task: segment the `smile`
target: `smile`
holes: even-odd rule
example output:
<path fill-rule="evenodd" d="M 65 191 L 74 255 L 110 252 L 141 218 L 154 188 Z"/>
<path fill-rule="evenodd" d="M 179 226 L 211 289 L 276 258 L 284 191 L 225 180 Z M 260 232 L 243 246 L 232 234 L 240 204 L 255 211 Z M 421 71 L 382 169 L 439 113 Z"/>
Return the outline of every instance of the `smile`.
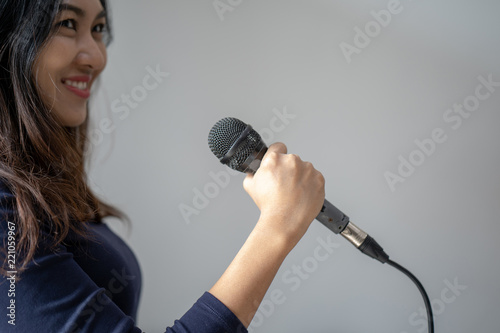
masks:
<path fill-rule="evenodd" d="M 86 90 L 88 85 L 88 83 L 86 82 L 82 82 L 67 80 L 63 83 L 65 84 L 81 90 Z"/>
<path fill-rule="evenodd" d="M 81 98 L 87 99 L 90 97 L 90 93 L 89 84 L 90 78 L 86 77 L 85 78 L 81 77 L 83 78 L 76 78 L 72 80 L 70 79 L 66 79 L 62 80 L 62 82 L 68 90 L 75 94 L 76 95 Z"/>

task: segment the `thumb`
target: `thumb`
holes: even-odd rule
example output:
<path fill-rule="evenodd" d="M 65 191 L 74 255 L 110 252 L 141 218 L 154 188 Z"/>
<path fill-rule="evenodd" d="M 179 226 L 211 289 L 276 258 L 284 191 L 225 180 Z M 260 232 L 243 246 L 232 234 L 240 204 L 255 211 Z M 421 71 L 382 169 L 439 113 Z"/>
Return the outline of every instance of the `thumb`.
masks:
<path fill-rule="evenodd" d="M 287 152 L 287 148 L 285 144 L 280 142 L 278 142 L 269 146 L 268 150 L 267 151 L 262 160 L 263 162 L 266 158 L 266 156 L 270 156 L 273 153 L 282 154 L 286 154 Z M 254 183 L 253 181 L 254 179 L 254 174 L 248 173 L 245 178 L 243 182 L 243 186 L 246 192 L 250 194 Z"/>
<path fill-rule="evenodd" d="M 274 152 L 282 154 L 287 154 L 287 148 L 285 144 L 280 142 L 278 142 L 271 145 L 270 146 L 266 154 L 269 154 L 270 152 Z"/>

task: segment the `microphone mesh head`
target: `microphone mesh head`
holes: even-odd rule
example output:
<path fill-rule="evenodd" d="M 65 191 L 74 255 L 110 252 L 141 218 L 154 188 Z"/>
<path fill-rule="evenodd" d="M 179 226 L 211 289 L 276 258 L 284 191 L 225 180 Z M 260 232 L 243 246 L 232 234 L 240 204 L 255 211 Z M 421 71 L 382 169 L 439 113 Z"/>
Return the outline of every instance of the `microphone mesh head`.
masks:
<path fill-rule="evenodd" d="M 224 157 L 243 132 L 248 125 L 236 118 L 227 117 L 220 120 L 213 126 L 209 133 L 208 139 L 208 143 L 211 150 L 218 159 L 220 159 Z M 261 137 L 253 128 L 248 135 L 239 146 L 234 155 L 230 159 L 227 165 L 233 169 L 240 171 L 239 168 L 245 161 L 257 148 L 261 142 Z"/>

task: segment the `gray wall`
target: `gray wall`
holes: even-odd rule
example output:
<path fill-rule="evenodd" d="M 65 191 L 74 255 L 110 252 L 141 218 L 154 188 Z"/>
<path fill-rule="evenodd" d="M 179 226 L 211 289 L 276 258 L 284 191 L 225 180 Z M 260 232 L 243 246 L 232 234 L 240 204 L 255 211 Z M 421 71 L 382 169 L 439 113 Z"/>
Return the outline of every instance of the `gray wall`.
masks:
<path fill-rule="evenodd" d="M 215 283 L 245 240 L 258 218 L 258 210 L 242 188 L 243 175 L 229 175 L 207 148 L 207 134 L 214 122 L 231 115 L 252 124 L 270 141 L 284 141 L 291 151 L 312 162 L 327 178 L 327 197 L 380 242 L 392 257 L 415 273 L 426 287 L 435 307 L 437 332 L 498 332 L 500 299 L 498 257 L 500 178 L 498 172 L 500 161 L 500 86 L 483 86 L 482 80 L 500 82 L 500 1 L 400 1 L 376 1 L 220 0 L 232 9 L 219 14 L 212 1 L 116 0 L 111 1 L 116 38 L 109 49 L 109 64 L 93 102 L 92 129 L 94 148 L 89 172 L 94 187 L 104 198 L 124 209 L 134 222 L 129 237 L 117 221 L 110 221 L 116 231 L 125 237 L 142 263 L 144 285 L 138 324 L 146 332 L 161 332 L 192 305 L 201 294 Z M 415 286 L 404 275 L 361 254 L 341 237 L 332 236 L 316 221 L 283 265 L 252 325 L 253 332 L 425 332 L 422 300 Z M 372 13 L 391 7 L 393 14 L 381 26 Z M 368 28 L 370 43 L 358 34 Z M 281 122 L 276 115 L 286 112 L 290 117 Z M 157 70 L 162 73 L 156 80 L 148 72 Z M 203 201 L 196 191 L 209 193 Z M 218 173 L 219 185 L 211 177 Z M 181 208 L 192 215 L 183 217 Z"/>

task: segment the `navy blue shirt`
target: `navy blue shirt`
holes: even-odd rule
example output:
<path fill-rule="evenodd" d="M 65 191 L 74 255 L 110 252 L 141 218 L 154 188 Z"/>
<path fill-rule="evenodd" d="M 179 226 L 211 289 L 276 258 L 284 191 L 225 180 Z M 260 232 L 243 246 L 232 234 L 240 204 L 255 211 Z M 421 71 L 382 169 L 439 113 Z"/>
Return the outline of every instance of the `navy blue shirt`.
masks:
<path fill-rule="evenodd" d="M 0 277 L 0 332 L 70 332 L 137 333 L 142 332 L 135 323 L 139 303 L 141 287 L 141 272 L 137 259 L 129 247 L 103 223 L 90 222 L 86 224 L 91 239 L 83 239 L 70 233 L 63 243 L 53 249 L 53 236 L 42 229 L 38 248 L 33 261 L 28 264 L 26 271 L 19 275 L 21 279 L 16 282 L 9 275 Z M 165 328 L 167 333 L 243 333 L 248 332 L 238 319 L 229 309 L 210 293 L 206 292 L 180 320 L 176 320 L 173 326 Z M 15 198 L 0 180 L 0 239 L 6 247 L 8 243 L 8 232 L 17 228 L 14 222 Z"/>

